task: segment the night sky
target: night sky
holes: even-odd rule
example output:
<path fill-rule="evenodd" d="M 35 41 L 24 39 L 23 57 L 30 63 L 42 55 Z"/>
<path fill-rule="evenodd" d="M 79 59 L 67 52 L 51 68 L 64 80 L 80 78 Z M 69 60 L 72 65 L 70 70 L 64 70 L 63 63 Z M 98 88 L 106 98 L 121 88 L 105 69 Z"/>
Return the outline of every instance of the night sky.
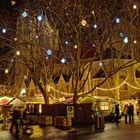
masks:
<path fill-rule="evenodd" d="M 10 9 L 11 5 L 10 1 L 11 3 L 11 0 L 0 0 L 0 8 L 9 9 Z"/>
<path fill-rule="evenodd" d="M 13 6 L 12 7 L 11 2 L 12 0 L 0 0 L 0 9 L 5 9 L 9 11 L 12 11 L 13 9 L 17 9 L 17 7 L 21 4 L 23 4 L 21 3 L 25 1 L 21 0 L 13 0 L 14 1 L 17 3 Z"/>

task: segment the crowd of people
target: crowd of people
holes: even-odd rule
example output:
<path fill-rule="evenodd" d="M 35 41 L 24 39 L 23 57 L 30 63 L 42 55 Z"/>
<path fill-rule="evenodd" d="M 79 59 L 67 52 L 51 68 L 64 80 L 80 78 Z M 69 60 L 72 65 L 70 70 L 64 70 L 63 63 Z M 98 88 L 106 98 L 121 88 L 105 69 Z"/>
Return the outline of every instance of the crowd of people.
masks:
<path fill-rule="evenodd" d="M 128 124 L 133 124 L 134 122 L 134 105 L 130 103 L 129 105 L 127 104 L 125 104 L 123 110 L 121 114 L 120 113 L 119 104 L 115 105 L 115 121 L 117 125 L 118 125 L 120 117 L 124 116 L 125 124 L 130 123 Z"/>

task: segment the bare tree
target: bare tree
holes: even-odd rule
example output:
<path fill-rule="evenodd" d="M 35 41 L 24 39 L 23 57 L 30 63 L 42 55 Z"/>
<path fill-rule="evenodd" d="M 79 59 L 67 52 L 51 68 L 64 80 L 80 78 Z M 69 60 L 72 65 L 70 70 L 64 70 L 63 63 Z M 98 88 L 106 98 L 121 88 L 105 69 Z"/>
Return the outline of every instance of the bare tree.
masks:
<path fill-rule="evenodd" d="M 68 0 L 69 1 L 60 0 L 58 1 L 50 1 L 44 2 L 47 10 L 47 14 L 48 18 L 53 25 L 59 30 L 59 36 L 60 50 L 63 57 L 63 62 L 66 68 L 64 71 L 71 75 L 72 79 L 72 83 L 73 101 L 76 104 L 78 97 L 88 94 L 94 91 L 98 87 L 102 85 L 106 80 L 109 82 L 112 76 L 120 70 L 138 63 L 134 57 L 134 39 L 138 37 L 138 32 L 139 14 L 139 10 L 136 5 L 140 3 L 135 3 L 128 1 L 123 0 L 119 1 L 95 0 L 78 0 L 74 1 Z M 87 84 L 91 71 L 97 70 L 96 69 L 101 66 L 102 68 L 105 74 L 105 78 L 102 78 L 90 88 L 91 89 L 81 95 L 80 93 Z M 95 60 L 100 66 L 94 66 Z"/>
<path fill-rule="evenodd" d="M 17 27 L 15 31 L 16 35 L 13 40 L 14 40 L 13 50 L 16 50 L 17 54 L 15 57 L 17 62 L 24 65 L 27 69 L 25 73 L 28 73 L 28 76 L 32 77 L 39 88 L 45 99 L 46 105 L 48 102 L 48 95 L 46 92 L 46 86 L 52 79 L 52 75 L 57 72 L 63 73 L 72 77 L 72 81 L 73 103 L 76 103 L 79 97 L 93 92 L 98 87 L 107 81 L 111 83 L 111 77 L 120 70 L 138 63 L 135 58 L 134 45 L 134 39 L 138 38 L 139 26 L 139 10 L 137 7 L 133 7 L 133 3 L 131 1 L 119 0 L 121 1 L 101 0 L 58 0 L 60 1 L 52 0 L 27 0 L 21 10 L 18 10 Z M 101 67 L 106 76 L 89 88 L 89 90 L 81 94 L 81 93 L 89 81 L 89 77 L 94 77 L 93 71 L 97 71 L 98 67 Z M 99 65 L 94 66 L 95 63 Z M 135 3 L 139 5 L 139 2 Z"/>

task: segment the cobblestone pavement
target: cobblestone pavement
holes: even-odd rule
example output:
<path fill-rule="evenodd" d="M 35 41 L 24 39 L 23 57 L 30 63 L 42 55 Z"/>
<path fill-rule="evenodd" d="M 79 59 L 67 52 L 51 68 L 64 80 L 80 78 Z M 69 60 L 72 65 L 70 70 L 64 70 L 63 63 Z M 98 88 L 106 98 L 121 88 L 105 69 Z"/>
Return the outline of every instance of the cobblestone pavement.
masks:
<path fill-rule="evenodd" d="M 30 136 L 25 136 L 21 135 L 17 136 L 10 134 L 9 129 L 10 128 L 4 129 L 1 124 L 0 127 L 0 140 L 38 140 L 57 139 L 62 139 L 64 140 L 64 136 L 66 138 L 72 137 L 69 139 L 74 140 L 76 137 L 76 139 L 81 140 L 86 140 L 84 139 L 91 140 L 95 140 L 93 139 L 100 140 L 140 140 L 140 120 L 139 120 L 136 118 L 134 122 L 134 124 L 124 124 L 124 121 L 122 120 L 117 127 L 115 123 L 107 123 L 103 132 L 95 132 L 95 130 L 94 129 L 89 127 L 71 128 L 70 130 L 66 130 L 56 129 L 56 128 L 52 126 L 42 127 L 37 126 L 39 125 L 32 126 L 33 128 L 33 134 Z M 84 135 L 79 135 L 82 134 Z"/>

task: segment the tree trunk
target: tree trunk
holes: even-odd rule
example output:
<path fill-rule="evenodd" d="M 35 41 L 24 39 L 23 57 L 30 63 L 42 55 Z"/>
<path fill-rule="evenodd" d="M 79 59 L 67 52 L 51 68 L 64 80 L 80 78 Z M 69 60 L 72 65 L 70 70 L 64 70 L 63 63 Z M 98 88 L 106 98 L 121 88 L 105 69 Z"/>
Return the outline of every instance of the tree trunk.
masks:
<path fill-rule="evenodd" d="M 49 98 L 46 92 L 46 88 L 43 88 L 39 82 L 38 84 L 38 88 L 39 86 L 40 91 L 42 94 L 44 98 L 45 104 L 45 105 L 49 104 Z"/>
<path fill-rule="evenodd" d="M 76 104 L 78 99 L 77 93 L 74 93 L 73 100 L 73 104 Z"/>
<path fill-rule="evenodd" d="M 43 96 L 44 97 L 45 105 L 48 105 L 49 103 L 49 98 L 46 92 L 47 91 L 44 91 Z"/>

